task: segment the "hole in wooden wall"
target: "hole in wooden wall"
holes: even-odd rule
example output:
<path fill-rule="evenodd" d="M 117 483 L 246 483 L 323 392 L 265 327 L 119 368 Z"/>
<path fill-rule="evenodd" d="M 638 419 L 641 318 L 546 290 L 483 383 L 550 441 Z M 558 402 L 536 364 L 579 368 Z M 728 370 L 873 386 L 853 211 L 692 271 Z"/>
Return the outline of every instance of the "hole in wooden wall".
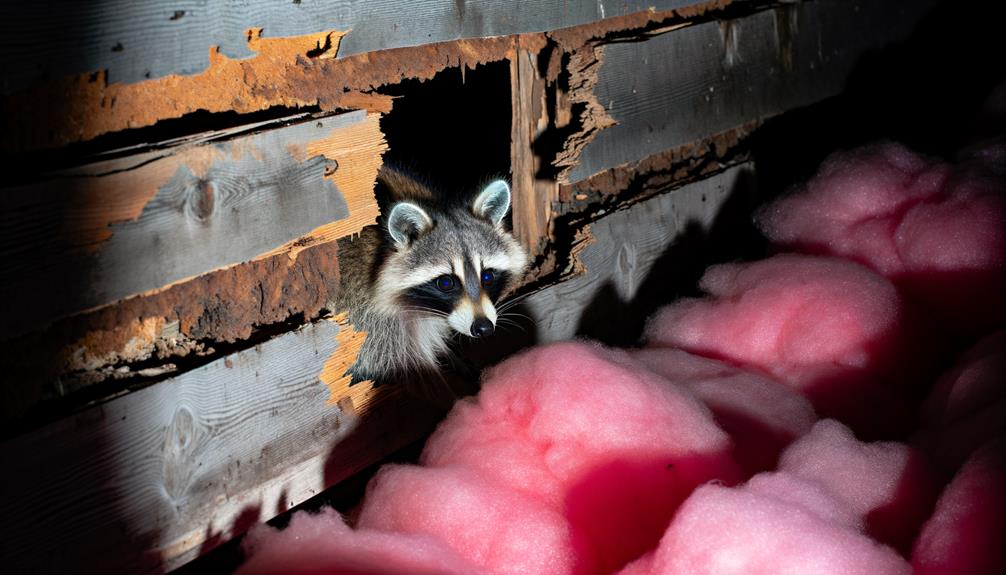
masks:
<path fill-rule="evenodd" d="M 510 163 L 511 106 L 509 68 L 507 60 L 479 66 L 473 69 L 447 68 L 428 81 L 406 80 L 399 84 L 382 88 L 381 92 L 396 97 L 392 111 L 382 119 L 381 127 L 390 146 L 384 157 L 385 162 L 403 166 L 449 193 L 470 193 L 480 184 L 493 177 L 509 177 Z"/>

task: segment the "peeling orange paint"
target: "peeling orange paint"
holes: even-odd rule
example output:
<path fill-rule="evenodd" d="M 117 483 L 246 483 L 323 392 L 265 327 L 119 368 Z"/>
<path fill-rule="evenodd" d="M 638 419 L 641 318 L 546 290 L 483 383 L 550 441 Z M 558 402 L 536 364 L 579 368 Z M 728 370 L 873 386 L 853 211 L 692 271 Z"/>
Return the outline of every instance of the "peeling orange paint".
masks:
<path fill-rule="evenodd" d="M 310 232 L 267 253 L 262 258 L 285 252 L 293 259 L 305 248 L 357 233 L 364 227 L 376 223 L 380 210 L 374 194 L 374 187 L 378 171 L 382 163 L 382 156 L 388 147 L 379 126 L 380 114 L 368 114 L 365 120 L 348 126 L 334 129 L 328 136 L 291 151 L 295 156 L 323 157 L 334 162 L 325 178 L 331 179 L 348 204 L 349 214 L 346 218 L 320 226 Z"/>
<path fill-rule="evenodd" d="M 232 59 L 221 53 L 216 45 L 209 48 L 209 66 L 203 72 L 193 75 L 172 75 L 131 84 L 116 83 L 107 85 L 107 72 L 84 74 L 56 82 L 55 91 L 62 93 L 60 113 L 56 114 L 60 126 L 52 126 L 65 134 L 62 142 L 91 139 L 101 134 L 125 129 L 151 125 L 162 119 L 176 118 L 193 111 L 248 113 L 274 106 L 303 107 L 317 104 L 316 99 L 297 97 L 293 92 L 282 90 L 284 76 L 291 66 L 310 68 L 336 55 L 343 31 L 328 31 L 300 36 L 277 38 L 263 38 L 261 28 L 247 30 L 247 46 L 256 56 L 244 59 Z M 39 96 L 38 90 L 52 94 L 53 87 L 40 86 L 23 92 L 24 98 L 12 97 L 13 108 L 4 111 L 11 113 L 20 104 L 32 108 L 31 101 Z M 308 53 L 328 44 L 329 49 L 315 57 L 308 57 Z"/>
<path fill-rule="evenodd" d="M 340 329 L 336 337 L 338 347 L 324 364 L 318 379 L 329 388 L 330 394 L 327 404 L 338 405 L 345 411 L 362 412 L 374 395 L 374 386 L 372 381 L 368 380 L 349 386 L 352 379 L 347 370 L 353 365 L 366 338 L 366 332 L 357 331 L 348 323 L 347 314 L 343 313 L 330 320 L 338 324 Z"/>
<path fill-rule="evenodd" d="M 334 31 L 280 38 L 262 38 L 261 28 L 248 31 L 248 47 L 257 55 L 239 61 L 220 54 L 217 47 L 209 47 L 210 66 L 196 75 L 172 75 L 129 84 L 116 83 L 109 85 L 104 71 L 50 80 L 0 99 L 0 116 L 11 126 L 0 148 L 9 151 L 24 151 L 58 147 L 74 142 L 90 140 L 104 134 L 153 125 L 160 120 L 178 118 L 197 111 L 251 113 L 279 106 L 297 108 L 317 106 L 326 111 L 365 109 L 372 112 L 389 112 L 393 98 L 372 92 L 375 88 L 407 78 L 428 79 L 445 68 L 457 66 L 471 68 L 487 62 L 504 60 L 513 50 L 513 37 L 499 37 L 465 40 L 372 52 L 335 60 L 342 32 Z M 62 103 L 56 108 L 48 104 L 53 100 Z M 327 46 L 327 50 L 317 55 L 317 48 Z"/>

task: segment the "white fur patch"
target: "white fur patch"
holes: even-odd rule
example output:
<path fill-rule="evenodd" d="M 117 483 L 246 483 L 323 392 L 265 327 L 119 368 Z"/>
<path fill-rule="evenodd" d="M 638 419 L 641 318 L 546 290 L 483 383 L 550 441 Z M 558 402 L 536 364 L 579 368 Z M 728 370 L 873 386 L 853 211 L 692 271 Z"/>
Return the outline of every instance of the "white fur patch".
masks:
<path fill-rule="evenodd" d="M 455 308 L 448 316 L 447 320 L 449 325 L 456 331 L 467 336 L 471 336 L 471 326 L 475 317 L 473 305 L 468 299 L 462 299 Z"/>
<path fill-rule="evenodd" d="M 480 301 L 482 309 L 483 315 L 492 322 L 493 326 L 495 327 L 497 319 L 497 311 L 486 293 L 482 293 Z"/>
<path fill-rule="evenodd" d="M 500 270 L 504 270 L 518 277 L 523 272 L 527 262 L 527 257 L 524 251 L 516 241 L 511 236 L 505 236 L 504 240 L 507 244 L 508 248 L 506 252 L 497 252 L 483 256 L 482 261 L 484 268 L 488 268 Z"/>

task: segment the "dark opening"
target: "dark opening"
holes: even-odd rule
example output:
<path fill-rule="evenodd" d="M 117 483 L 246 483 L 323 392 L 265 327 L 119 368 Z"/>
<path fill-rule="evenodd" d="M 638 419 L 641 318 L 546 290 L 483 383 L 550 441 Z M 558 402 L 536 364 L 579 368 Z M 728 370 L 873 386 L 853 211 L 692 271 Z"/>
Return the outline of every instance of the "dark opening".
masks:
<path fill-rule="evenodd" d="M 380 122 L 389 145 L 383 161 L 401 166 L 426 179 L 445 193 L 472 193 L 478 185 L 493 177 L 510 177 L 510 159 L 511 107 L 509 67 L 508 60 L 480 65 L 474 69 L 448 68 L 426 81 L 406 80 L 399 84 L 381 88 L 379 92 L 397 97 L 392 110 Z"/>

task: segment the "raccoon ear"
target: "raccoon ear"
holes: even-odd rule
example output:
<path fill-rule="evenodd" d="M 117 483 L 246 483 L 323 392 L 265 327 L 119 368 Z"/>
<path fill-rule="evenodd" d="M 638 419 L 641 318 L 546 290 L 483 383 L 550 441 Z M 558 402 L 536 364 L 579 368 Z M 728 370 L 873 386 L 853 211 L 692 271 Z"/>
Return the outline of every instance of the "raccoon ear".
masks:
<path fill-rule="evenodd" d="M 496 180 L 487 185 L 474 200 L 472 204 L 472 210 L 476 216 L 489 220 L 495 225 L 499 225 L 502 220 L 506 215 L 510 207 L 511 195 L 509 185 L 503 180 Z"/>
<path fill-rule="evenodd" d="M 432 227 L 433 221 L 425 211 L 417 205 L 407 202 L 399 202 L 393 206 L 388 217 L 387 228 L 392 238 L 398 246 L 403 247 L 407 245 Z"/>

